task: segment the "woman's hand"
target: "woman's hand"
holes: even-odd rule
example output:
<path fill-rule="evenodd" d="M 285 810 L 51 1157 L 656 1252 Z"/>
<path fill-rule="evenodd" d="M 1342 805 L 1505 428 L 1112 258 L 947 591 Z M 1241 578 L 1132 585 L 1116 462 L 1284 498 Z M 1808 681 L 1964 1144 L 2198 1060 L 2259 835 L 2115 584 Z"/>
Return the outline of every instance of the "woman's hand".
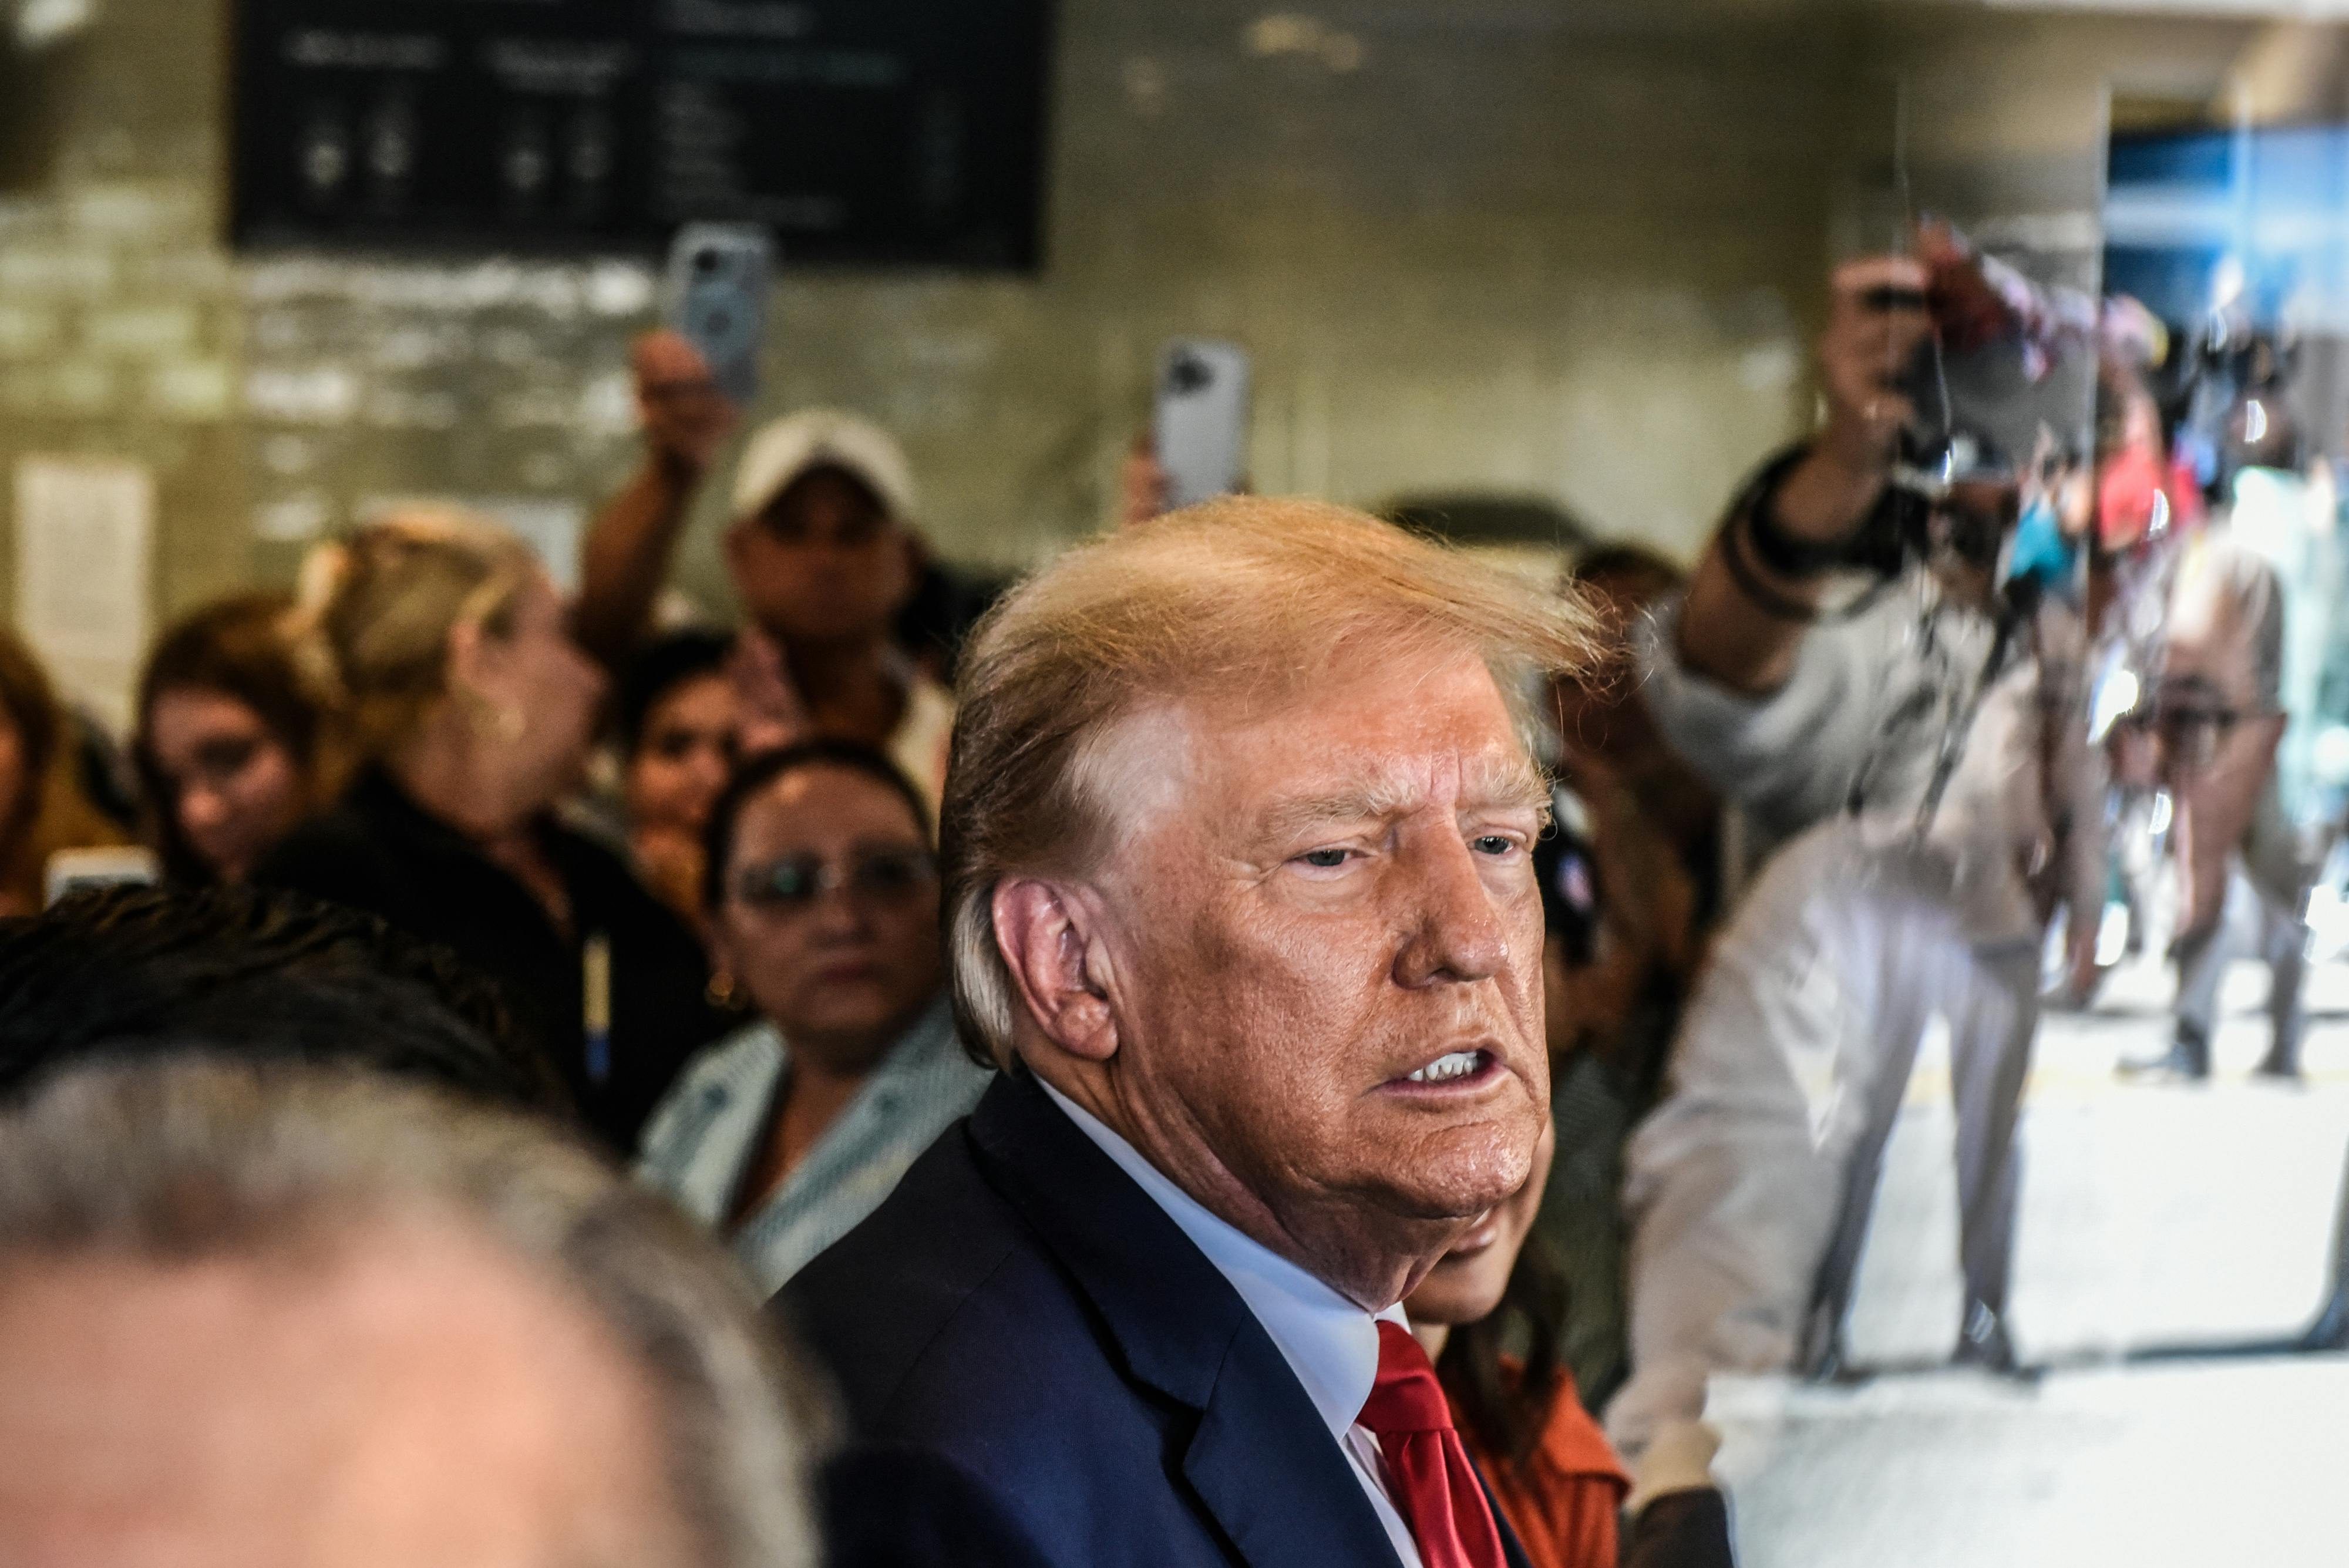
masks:
<path fill-rule="evenodd" d="M 778 749 L 809 739 L 812 732 L 812 720 L 791 676 L 781 646 L 772 637 L 755 628 L 741 632 L 728 668 L 741 705 L 740 745 L 744 755 Z"/>

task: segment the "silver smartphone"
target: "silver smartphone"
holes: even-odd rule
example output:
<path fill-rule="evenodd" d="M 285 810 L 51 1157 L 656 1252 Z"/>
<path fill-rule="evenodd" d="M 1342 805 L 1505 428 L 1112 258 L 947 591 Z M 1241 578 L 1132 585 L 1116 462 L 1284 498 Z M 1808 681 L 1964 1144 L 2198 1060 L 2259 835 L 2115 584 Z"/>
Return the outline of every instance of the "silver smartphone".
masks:
<path fill-rule="evenodd" d="M 739 406 L 749 407 L 759 391 L 759 362 L 774 268 L 774 244 L 765 229 L 751 225 L 694 223 L 681 229 L 671 246 L 664 293 L 669 325 L 696 347 L 708 363 L 716 384 Z"/>
<path fill-rule="evenodd" d="M 1160 353 L 1153 429 L 1157 460 L 1167 479 L 1167 506 L 1181 507 L 1238 491 L 1245 484 L 1250 411 L 1250 360 L 1245 349 L 1226 341 L 1185 338 L 1170 341 Z"/>

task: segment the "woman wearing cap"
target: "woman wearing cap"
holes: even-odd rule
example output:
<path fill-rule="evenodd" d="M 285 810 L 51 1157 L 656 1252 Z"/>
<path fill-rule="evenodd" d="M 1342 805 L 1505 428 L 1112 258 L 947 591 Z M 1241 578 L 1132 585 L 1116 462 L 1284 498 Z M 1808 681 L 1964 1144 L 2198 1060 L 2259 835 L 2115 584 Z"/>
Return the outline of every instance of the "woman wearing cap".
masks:
<path fill-rule="evenodd" d="M 724 1026 L 706 997 L 709 975 L 698 941 L 615 855 L 555 821 L 552 808 L 582 778 L 605 679 L 566 634 L 560 602 L 545 574 L 518 540 L 492 524 L 457 514 L 418 510 L 368 526 L 315 557 L 305 583 L 298 650 L 336 702 L 362 769 L 338 805 L 297 830 L 262 864 L 254 879 L 371 912 L 413 935 L 441 945 L 494 981 L 566 1081 L 587 1125 L 617 1149 L 630 1149 L 643 1121 L 687 1057 Z"/>
<path fill-rule="evenodd" d="M 750 621 L 735 668 L 747 711 L 746 751 L 815 737 L 856 742 L 885 752 L 921 788 L 934 808 L 940 797 L 953 707 L 947 691 L 921 672 L 894 640 L 895 621 L 916 588 L 917 543 L 909 528 L 917 500 L 910 467 L 897 441 L 873 422 L 836 410 L 807 410 L 764 425 L 747 443 L 734 475 L 725 558 Z M 577 624 L 581 639 L 610 663 L 620 664 L 643 635 L 694 492 L 730 418 L 696 350 L 666 332 L 639 344 L 635 363 L 649 450 L 646 466 L 597 520 L 585 548 Z"/>

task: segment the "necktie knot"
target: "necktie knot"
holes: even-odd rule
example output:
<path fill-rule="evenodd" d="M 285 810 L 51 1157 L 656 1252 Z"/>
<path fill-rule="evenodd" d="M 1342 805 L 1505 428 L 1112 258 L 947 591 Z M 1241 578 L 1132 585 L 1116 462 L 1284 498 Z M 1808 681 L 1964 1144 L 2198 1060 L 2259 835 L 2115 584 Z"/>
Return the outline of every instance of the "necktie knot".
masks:
<path fill-rule="evenodd" d="M 1381 1320 L 1377 1324 L 1381 1355 L 1373 1388 L 1358 1419 L 1376 1438 L 1388 1472 L 1390 1498 L 1413 1533 L 1426 1568 L 1505 1568 L 1506 1559 L 1493 1513 L 1450 1415 L 1448 1403 L 1429 1358 L 1406 1329 Z"/>
<path fill-rule="evenodd" d="M 1453 1426 L 1448 1402 L 1430 1360 L 1411 1333 L 1396 1324 L 1381 1319 L 1377 1324 L 1380 1345 L 1380 1357 L 1374 1387 L 1359 1417 L 1361 1425 L 1378 1435 L 1449 1431 Z"/>

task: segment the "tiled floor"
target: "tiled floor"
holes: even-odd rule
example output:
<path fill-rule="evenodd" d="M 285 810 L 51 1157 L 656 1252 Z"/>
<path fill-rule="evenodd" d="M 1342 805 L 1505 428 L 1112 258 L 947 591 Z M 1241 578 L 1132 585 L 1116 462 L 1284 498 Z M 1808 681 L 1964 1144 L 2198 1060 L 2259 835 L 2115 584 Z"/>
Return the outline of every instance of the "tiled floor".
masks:
<path fill-rule="evenodd" d="M 1748 1568 L 2126 1563 L 2134 1568 L 2349 1563 L 2349 1358 L 2228 1355 L 2243 1344 L 2290 1337 L 2304 1326 L 2323 1292 L 2349 1136 L 2349 967 L 2327 967 L 2311 976 L 2310 1086 L 2289 1089 L 2247 1078 L 2263 1047 L 2262 973 L 2244 965 L 2230 979 L 2214 1082 L 2201 1086 L 2117 1083 L 2112 1064 L 2166 1039 L 2168 980 L 2150 969 L 2118 975 L 2094 1014 L 2052 1018 L 2044 1031 L 2023 1125 L 2026 1166 L 2013 1319 L 2024 1358 L 2049 1369 L 2036 1383 L 2011 1384 L 1939 1369 L 1956 1334 L 1958 1292 L 1945 1058 L 1930 1044 L 1890 1151 L 1851 1330 L 1855 1358 L 1880 1370 L 1860 1386 L 1814 1390 L 1763 1379 L 1716 1387 L 1713 1407 L 1730 1438 L 1723 1462 L 1736 1480 L 1741 1545 Z M 2129 1355 L 2157 1346 L 2185 1358 L 2144 1362 Z"/>

